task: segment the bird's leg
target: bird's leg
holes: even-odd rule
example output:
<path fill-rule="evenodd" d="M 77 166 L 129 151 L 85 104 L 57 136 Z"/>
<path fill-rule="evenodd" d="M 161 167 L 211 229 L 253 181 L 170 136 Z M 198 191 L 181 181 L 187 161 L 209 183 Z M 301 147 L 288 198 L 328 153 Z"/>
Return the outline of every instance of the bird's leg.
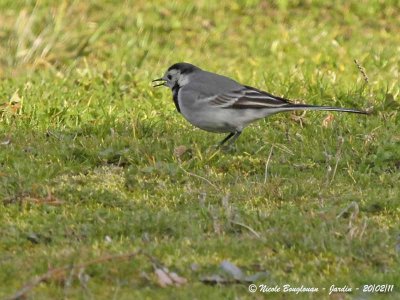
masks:
<path fill-rule="evenodd" d="M 235 131 L 235 132 L 232 138 L 229 142 L 229 146 L 233 145 L 234 143 L 238 138 L 241 134 L 243 132 L 239 131 Z"/>
<path fill-rule="evenodd" d="M 235 132 L 230 132 L 232 133 L 228 133 L 230 134 L 224 138 L 218 145 L 218 147 L 220 147 L 230 139 L 237 133 Z"/>
<path fill-rule="evenodd" d="M 219 143 L 218 147 L 222 147 L 229 139 L 228 148 L 230 148 L 240 135 L 242 131 L 234 131 L 236 132 L 232 132 Z"/>

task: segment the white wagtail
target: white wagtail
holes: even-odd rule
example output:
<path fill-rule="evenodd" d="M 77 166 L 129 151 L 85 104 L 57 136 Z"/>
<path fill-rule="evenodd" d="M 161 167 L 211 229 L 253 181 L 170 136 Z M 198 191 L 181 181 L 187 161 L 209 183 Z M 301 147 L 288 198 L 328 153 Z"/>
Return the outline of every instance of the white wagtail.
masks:
<path fill-rule="evenodd" d="M 163 77 L 158 79 L 153 80 L 153 82 L 162 82 L 153 86 L 167 86 L 172 90 L 173 98 L 177 111 L 181 113 L 191 124 L 204 130 L 212 132 L 229 133 L 218 145 L 222 145 L 229 140 L 231 144 L 237 139 L 245 127 L 256 120 L 267 117 L 273 114 L 286 111 L 301 110 L 317 110 L 334 111 L 364 114 L 369 114 L 360 110 L 326 106 L 318 106 L 303 104 L 294 104 L 289 100 L 249 86 L 243 85 L 227 77 L 203 70 L 198 67 L 188 63 L 176 63 L 168 68 Z"/>

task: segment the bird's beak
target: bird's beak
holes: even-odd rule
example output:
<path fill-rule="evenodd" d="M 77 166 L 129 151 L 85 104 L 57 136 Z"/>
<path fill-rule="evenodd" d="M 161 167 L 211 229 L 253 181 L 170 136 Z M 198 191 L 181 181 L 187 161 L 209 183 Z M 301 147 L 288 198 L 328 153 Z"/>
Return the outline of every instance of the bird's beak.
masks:
<path fill-rule="evenodd" d="M 153 85 L 153 87 L 164 86 L 165 86 L 166 80 L 162 78 L 157 78 L 159 79 L 156 79 L 152 81 Z M 158 82 L 159 82 L 162 81 L 161 83 L 155 84 L 153 83 Z"/>

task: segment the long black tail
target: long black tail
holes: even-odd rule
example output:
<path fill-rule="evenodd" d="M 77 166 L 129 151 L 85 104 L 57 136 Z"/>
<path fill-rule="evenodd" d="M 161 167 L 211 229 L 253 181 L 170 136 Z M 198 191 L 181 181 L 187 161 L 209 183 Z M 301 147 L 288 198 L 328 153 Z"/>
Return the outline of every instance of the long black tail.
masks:
<path fill-rule="evenodd" d="M 281 107 L 282 111 L 305 110 L 316 110 L 329 111 L 346 112 L 351 113 L 364 114 L 368 115 L 369 113 L 370 112 L 354 109 L 342 108 L 338 107 L 322 106 L 309 105 L 303 104 L 289 104 L 286 106 Z"/>

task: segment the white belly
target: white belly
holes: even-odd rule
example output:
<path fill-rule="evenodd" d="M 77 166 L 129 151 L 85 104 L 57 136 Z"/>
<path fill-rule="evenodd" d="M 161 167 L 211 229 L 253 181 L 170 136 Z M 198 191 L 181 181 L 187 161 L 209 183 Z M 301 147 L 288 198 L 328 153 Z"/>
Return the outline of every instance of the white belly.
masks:
<path fill-rule="evenodd" d="M 229 132 L 242 131 L 244 127 L 245 127 L 252 122 L 265 117 L 269 114 L 266 110 L 254 109 L 228 109 L 223 108 L 207 109 L 189 110 L 184 107 L 181 107 L 181 112 L 188 121 L 195 126 L 207 131 L 214 132 Z"/>

